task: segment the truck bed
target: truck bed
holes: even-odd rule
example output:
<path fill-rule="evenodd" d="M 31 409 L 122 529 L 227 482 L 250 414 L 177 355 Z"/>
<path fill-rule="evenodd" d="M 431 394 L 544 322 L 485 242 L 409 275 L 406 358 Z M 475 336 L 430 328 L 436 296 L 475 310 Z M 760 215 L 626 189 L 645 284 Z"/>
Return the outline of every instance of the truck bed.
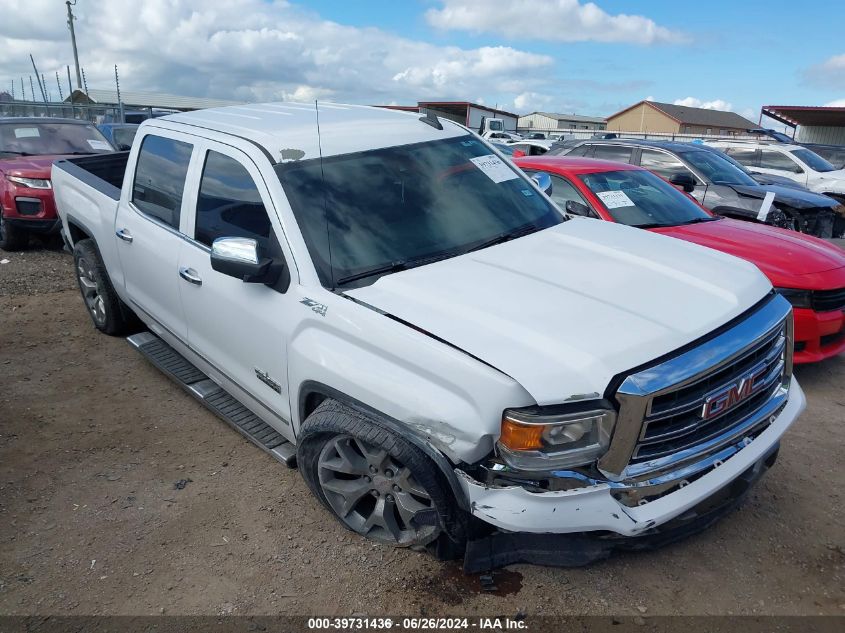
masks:
<path fill-rule="evenodd" d="M 79 180 L 114 199 L 119 200 L 129 155 L 129 151 L 104 154 L 98 154 L 57 161 L 56 165 Z"/>
<path fill-rule="evenodd" d="M 94 155 L 56 161 L 52 168 L 52 180 L 56 205 L 65 238 L 71 246 L 81 239 L 89 237 L 94 239 L 115 285 L 119 285 L 122 279 L 122 271 L 115 247 L 114 226 L 121 195 L 121 189 L 128 160 L 129 152 Z"/>

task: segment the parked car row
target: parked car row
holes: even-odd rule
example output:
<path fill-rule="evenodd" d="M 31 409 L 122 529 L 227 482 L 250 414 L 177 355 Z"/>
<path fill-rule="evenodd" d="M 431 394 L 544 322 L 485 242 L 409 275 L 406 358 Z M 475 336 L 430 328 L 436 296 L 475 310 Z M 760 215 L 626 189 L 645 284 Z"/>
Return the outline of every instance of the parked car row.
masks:
<path fill-rule="evenodd" d="M 595 139 L 557 143 L 549 150 L 548 155 L 575 156 L 616 161 L 642 166 L 660 175 L 690 194 L 708 209 L 720 215 L 791 229 L 822 237 L 840 236 L 845 229 L 845 207 L 840 200 L 801 188 L 774 183 L 762 184 L 709 145 L 690 143 L 617 138 L 609 140 Z"/>
<path fill-rule="evenodd" d="M 31 233 L 47 236 L 58 234 L 60 226 L 54 202 L 50 172 L 53 161 L 67 156 L 109 153 L 130 147 L 137 125 L 116 124 L 97 127 L 88 122 L 74 119 L 9 117 L 0 119 L 0 248 L 10 252 L 27 247 Z"/>

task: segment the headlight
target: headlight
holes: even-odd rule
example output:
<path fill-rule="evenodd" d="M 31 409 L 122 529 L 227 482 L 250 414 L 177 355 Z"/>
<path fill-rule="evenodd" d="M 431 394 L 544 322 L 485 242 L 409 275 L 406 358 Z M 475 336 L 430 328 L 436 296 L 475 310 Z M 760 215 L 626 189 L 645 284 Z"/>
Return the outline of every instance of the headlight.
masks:
<path fill-rule="evenodd" d="M 7 175 L 7 180 L 25 187 L 36 189 L 51 189 L 51 181 L 48 179 L 38 179 Z"/>
<path fill-rule="evenodd" d="M 775 290 L 791 303 L 793 307 L 800 308 L 812 308 L 812 302 L 811 291 L 805 290 L 785 288 L 775 288 Z"/>
<path fill-rule="evenodd" d="M 544 471 L 587 464 L 597 459 L 607 450 L 616 418 L 615 412 L 608 409 L 596 409 L 570 413 L 546 413 L 540 408 L 535 407 L 527 409 L 509 409 L 504 412 L 498 448 L 502 459 L 511 467 L 522 470 Z"/>

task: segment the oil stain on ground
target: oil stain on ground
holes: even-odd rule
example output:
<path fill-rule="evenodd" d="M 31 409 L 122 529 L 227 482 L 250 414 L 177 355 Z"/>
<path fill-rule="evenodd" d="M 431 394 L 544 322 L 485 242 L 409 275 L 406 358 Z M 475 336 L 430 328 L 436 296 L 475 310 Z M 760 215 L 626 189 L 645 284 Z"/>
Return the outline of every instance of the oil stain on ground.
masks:
<path fill-rule="evenodd" d="M 448 563 L 441 566 L 439 572 L 432 574 L 423 574 L 412 581 L 413 588 L 444 604 L 452 606 L 462 604 L 465 598 L 469 596 L 484 594 L 502 597 L 518 593 L 522 587 L 523 575 L 519 572 L 505 569 L 501 569 L 482 574 L 466 575 L 459 563 Z"/>

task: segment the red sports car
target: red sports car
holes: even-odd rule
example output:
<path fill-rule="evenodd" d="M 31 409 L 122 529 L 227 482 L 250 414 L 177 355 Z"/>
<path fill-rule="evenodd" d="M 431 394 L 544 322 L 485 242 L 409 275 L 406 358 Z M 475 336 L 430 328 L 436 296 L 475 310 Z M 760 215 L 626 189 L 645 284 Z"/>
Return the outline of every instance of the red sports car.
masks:
<path fill-rule="evenodd" d="M 516 158 L 513 162 L 528 173 L 547 172 L 552 178 L 552 199 L 569 214 L 615 222 L 646 229 L 712 248 L 747 260 L 757 265 L 777 289 L 794 306 L 796 363 L 816 362 L 845 352 L 845 251 L 821 239 L 771 226 L 716 216 L 660 177 L 642 168 L 622 163 L 579 158 L 537 156 Z M 707 271 L 701 271 L 702 278 L 706 278 Z"/>

